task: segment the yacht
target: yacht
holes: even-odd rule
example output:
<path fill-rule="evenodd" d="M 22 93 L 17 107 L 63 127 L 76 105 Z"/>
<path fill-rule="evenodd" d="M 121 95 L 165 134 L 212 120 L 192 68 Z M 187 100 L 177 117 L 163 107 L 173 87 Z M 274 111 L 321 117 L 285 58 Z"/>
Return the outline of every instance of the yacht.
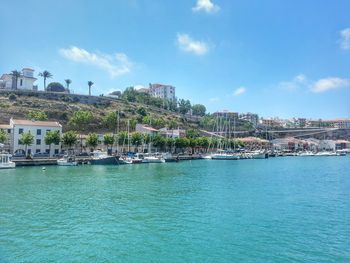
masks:
<path fill-rule="evenodd" d="M 16 164 L 13 162 L 11 160 L 12 155 L 10 154 L 4 153 L 0 153 L 0 169 L 2 169 L 15 168 Z"/>
<path fill-rule="evenodd" d="M 218 151 L 218 152 L 211 155 L 211 159 L 216 160 L 236 160 L 240 159 L 240 154 L 226 151 L 220 150 L 222 151 Z"/>
<path fill-rule="evenodd" d="M 336 152 L 324 151 L 323 151 L 316 153 L 315 156 L 337 156 Z"/>
<path fill-rule="evenodd" d="M 116 156 L 110 156 L 106 153 L 108 152 L 97 151 L 94 151 L 93 154 L 92 158 L 90 160 L 90 164 L 93 165 L 115 165 L 122 164 Z"/>
<path fill-rule="evenodd" d="M 145 163 L 165 163 L 165 159 L 160 155 L 144 155 L 142 162 Z"/>
<path fill-rule="evenodd" d="M 70 156 L 66 155 L 64 157 L 58 160 L 57 161 L 57 165 L 62 166 L 74 166 L 78 165 L 78 162 L 76 161 L 74 156 Z"/>
<path fill-rule="evenodd" d="M 315 154 L 313 152 L 309 151 L 306 151 L 298 153 L 298 156 L 315 156 Z"/>

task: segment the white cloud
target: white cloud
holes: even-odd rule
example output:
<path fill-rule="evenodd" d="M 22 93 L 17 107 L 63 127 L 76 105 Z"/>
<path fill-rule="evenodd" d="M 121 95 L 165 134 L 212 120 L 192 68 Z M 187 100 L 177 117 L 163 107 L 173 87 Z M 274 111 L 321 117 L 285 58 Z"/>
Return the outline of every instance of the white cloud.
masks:
<path fill-rule="evenodd" d="M 107 72 L 112 78 L 126 74 L 131 71 L 132 64 L 126 55 L 122 53 L 118 53 L 111 55 L 99 53 L 95 53 L 89 52 L 87 50 L 73 46 L 66 49 L 60 49 L 60 53 L 63 57 L 67 59 L 75 62 L 82 63 L 95 66 Z"/>
<path fill-rule="evenodd" d="M 312 85 L 311 90 L 313 92 L 318 93 L 325 92 L 329 90 L 350 86 L 350 81 L 349 79 L 345 79 L 334 77 L 329 77 L 331 78 L 327 78 L 321 79 L 317 81 Z"/>
<path fill-rule="evenodd" d="M 215 103 L 220 101 L 221 100 L 217 97 L 213 97 L 209 99 L 210 104 L 211 103 Z"/>
<path fill-rule="evenodd" d="M 187 34 L 179 34 L 181 33 L 177 34 L 177 43 L 180 49 L 186 52 L 195 54 L 196 55 L 205 55 L 209 50 L 208 46 L 205 42 L 199 41 L 193 39 Z"/>
<path fill-rule="evenodd" d="M 235 96 L 239 96 L 245 93 L 246 92 L 246 88 L 244 87 L 240 87 L 236 89 L 233 94 Z"/>
<path fill-rule="evenodd" d="M 300 74 L 296 76 L 290 81 L 283 81 L 278 84 L 278 87 L 281 89 L 289 91 L 294 91 L 300 88 L 300 87 L 307 86 L 308 82 L 308 81 L 307 77 L 303 74 Z"/>
<path fill-rule="evenodd" d="M 340 32 L 340 45 L 342 49 L 346 50 L 350 50 L 350 28 L 346 28 L 341 31 Z"/>
<path fill-rule="evenodd" d="M 219 6 L 214 4 L 211 0 L 197 0 L 195 7 L 192 8 L 192 9 L 194 12 L 198 12 L 203 11 L 207 13 L 214 13 L 220 10 L 220 8 Z"/>

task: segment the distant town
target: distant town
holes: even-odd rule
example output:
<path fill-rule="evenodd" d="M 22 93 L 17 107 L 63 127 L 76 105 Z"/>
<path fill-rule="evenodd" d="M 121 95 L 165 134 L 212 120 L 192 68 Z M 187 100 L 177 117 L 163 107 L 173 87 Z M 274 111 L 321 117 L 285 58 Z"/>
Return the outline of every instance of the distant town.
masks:
<path fill-rule="evenodd" d="M 180 127 L 179 123 L 167 122 L 161 119 L 152 120 L 144 108 L 138 108 L 137 113 L 140 118 L 125 122 L 123 131 L 114 126 L 108 133 L 89 133 L 81 126 L 90 124 L 77 121 L 76 130 L 80 130 L 79 134 L 75 134 L 73 145 L 75 151 L 80 152 L 96 149 L 107 150 L 111 152 L 155 152 L 159 151 L 186 152 L 193 154 L 204 154 L 210 150 L 241 148 L 252 151 L 265 149 L 271 151 L 285 152 L 324 151 L 334 151 L 350 149 L 349 135 L 350 125 L 350 119 L 340 119 L 328 120 L 297 117 L 289 119 L 259 117 L 257 113 L 241 113 L 225 110 L 207 114 L 205 106 L 201 104 L 191 105 L 190 101 L 176 98 L 176 89 L 173 85 L 155 84 L 149 84 L 148 88 L 135 89 L 132 87 L 126 88 L 124 92 L 116 91 L 106 95 L 91 96 L 91 90 L 94 84 L 92 81 L 87 81 L 87 89 L 89 98 L 97 98 L 93 101 L 89 99 L 86 103 L 96 105 L 98 98 L 128 101 L 126 102 L 143 104 L 179 114 L 178 119 L 183 116 L 189 120 L 203 124 L 199 128 Z M 60 121 L 49 121 L 44 112 L 35 111 L 25 119 L 10 118 L 7 123 L 0 124 L 0 128 L 3 132 L 2 142 L 6 150 L 15 156 L 60 156 L 67 145 L 61 138 L 67 131 Z M 37 79 L 34 70 L 30 68 L 24 68 L 20 71 L 14 71 L 2 75 L 0 79 L 0 92 L 7 92 L 9 97 L 26 92 L 74 95 L 73 103 L 83 100 L 76 96 L 88 96 L 73 94 L 70 89 L 71 80 L 66 78 L 64 85 L 57 82 L 46 83 L 53 75 L 46 70 L 37 75 L 43 79 L 44 88 L 40 91 L 37 84 Z M 106 118 L 111 117 L 113 122 L 119 121 L 119 113 L 110 112 Z M 59 133 L 59 138 L 55 140 L 46 137 L 54 136 L 53 132 Z M 23 137 L 29 133 L 30 140 L 25 143 Z M 77 116 L 72 116 L 69 124 L 73 123 Z M 106 136 L 113 136 L 112 140 L 106 140 Z M 87 112 L 80 112 L 82 116 Z M 120 133 L 124 132 L 122 139 Z"/>

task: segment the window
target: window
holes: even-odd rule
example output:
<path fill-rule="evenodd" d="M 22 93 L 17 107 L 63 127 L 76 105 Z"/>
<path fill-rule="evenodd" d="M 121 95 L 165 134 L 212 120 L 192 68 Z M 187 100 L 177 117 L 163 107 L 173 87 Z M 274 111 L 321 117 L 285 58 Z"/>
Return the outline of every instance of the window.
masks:
<path fill-rule="evenodd" d="M 41 129 L 37 129 L 37 135 L 41 135 Z"/>
<path fill-rule="evenodd" d="M 23 133 L 23 129 L 21 127 L 19 130 L 19 134 L 22 134 Z"/>
<path fill-rule="evenodd" d="M 37 139 L 36 141 L 36 145 L 41 145 L 41 139 Z"/>
<path fill-rule="evenodd" d="M 55 149 L 54 154 L 59 154 L 59 149 Z"/>
<path fill-rule="evenodd" d="M 50 132 L 50 130 L 46 130 L 46 133 Z"/>
<path fill-rule="evenodd" d="M 18 141 L 18 145 L 21 145 L 22 144 L 20 138 Z"/>
<path fill-rule="evenodd" d="M 7 131 L 9 135 L 11 133 L 11 129 L 9 129 Z"/>
<path fill-rule="evenodd" d="M 20 86 L 24 85 L 23 84 L 23 79 L 20 79 Z"/>
<path fill-rule="evenodd" d="M 40 153 L 40 149 L 36 149 L 36 153 Z"/>
<path fill-rule="evenodd" d="M 48 149 L 46 149 L 46 153 L 49 154 L 50 152 L 50 150 Z"/>

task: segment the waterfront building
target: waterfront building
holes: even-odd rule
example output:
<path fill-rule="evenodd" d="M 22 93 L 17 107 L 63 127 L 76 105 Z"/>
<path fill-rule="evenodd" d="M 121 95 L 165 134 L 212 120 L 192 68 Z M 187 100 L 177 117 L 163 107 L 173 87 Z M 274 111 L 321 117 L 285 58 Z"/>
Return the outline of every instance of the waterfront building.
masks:
<path fill-rule="evenodd" d="M 160 130 L 159 128 L 159 132 L 163 137 L 170 138 L 174 138 L 185 137 L 186 135 L 186 131 L 181 129 L 170 129 L 170 130 L 166 128 L 161 128 Z"/>
<path fill-rule="evenodd" d="M 151 96 L 167 100 L 172 101 L 176 101 L 175 88 L 174 86 L 161 84 L 149 84 L 149 93 Z"/>
<path fill-rule="evenodd" d="M 142 134 L 154 136 L 159 132 L 158 130 L 151 127 L 147 125 L 141 124 L 136 124 L 135 131 L 138 132 L 142 133 Z"/>
<path fill-rule="evenodd" d="M 263 126 L 268 127 L 282 127 L 283 125 L 283 124 L 279 119 L 275 118 L 266 118 L 268 119 L 262 118 L 261 121 Z"/>
<path fill-rule="evenodd" d="M 9 152 L 12 154 L 20 153 L 28 155 L 38 153 L 49 153 L 50 146 L 45 144 L 45 136 L 48 131 L 53 131 L 57 130 L 62 134 L 62 126 L 60 123 L 52 121 L 46 121 L 24 120 L 11 119 L 9 125 L 1 125 L 0 127 L 6 128 L 9 135 L 9 140 L 8 144 L 9 148 Z M 34 136 L 34 140 L 33 144 L 27 147 L 27 152 L 25 153 L 25 146 L 20 143 L 21 134 L 25 132 L 30 132 Z M 61 143 L 55 145 L 51 145 L 51 154 L 58 154 L 61 149 Z"/>
<path fill-rule="evenodd" d="M 241 119 L 249 122 L 252 123 L 253 127 L 256 127 L 257 126 L 259 122 L 259 118 L 258 114 L 256 114 L 248 112 L 249 113 L 243 113 L 239 115 L 240 120 Z"/>
<path fill-rule="evenodd" d="M 3 74 L 0 79 L 0 89 L 15 90 L 36 90 L 39 88 L 33 83 L 38 79 L 34 77 L 34 70 L 30 68 L 23 68 L 20 75 L 17 79 L 17 83 L 15 78 L 12 73 L 7 74 Z"/>

